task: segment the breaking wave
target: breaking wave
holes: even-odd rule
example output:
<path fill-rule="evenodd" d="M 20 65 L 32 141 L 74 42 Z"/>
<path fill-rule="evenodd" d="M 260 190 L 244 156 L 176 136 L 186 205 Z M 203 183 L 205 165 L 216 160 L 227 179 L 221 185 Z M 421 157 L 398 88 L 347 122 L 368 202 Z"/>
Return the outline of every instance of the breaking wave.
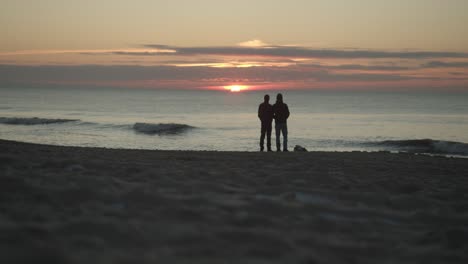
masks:
<path fill-rule="evenodd" d="M 36 117 L 30 118 L 5 117 L 0 117 L 0 124 L 17 125 L 42 125 L 51 124 L 62 123 L 80 121 L 79 119 L 56 119 L 40 118 Z"/>
<path fill-rule="evenodd" d="M 373 145 L 380 146 L 384 146 L 392 149 L 393 150 L 404 151 L 416 153 L 444 154 L 447 155 L 468 155 L 468 144 L 466 143 L 450 141 L 435 140 L 429 139 L 416 139 L 414 140 L 389 140 L 378 142 L 373 143 Z"/>
<path fill-rule="evenodd" d="M 165 123 L 154 124 L 146 123 L 135 123 L 133 127 L 134 130 L 140 133 L 149 134 L 153 135 L 154 134 L 177 134 L 182 133 L 190 129 L 193 129 L 194 127 L 185 124 Z"/>

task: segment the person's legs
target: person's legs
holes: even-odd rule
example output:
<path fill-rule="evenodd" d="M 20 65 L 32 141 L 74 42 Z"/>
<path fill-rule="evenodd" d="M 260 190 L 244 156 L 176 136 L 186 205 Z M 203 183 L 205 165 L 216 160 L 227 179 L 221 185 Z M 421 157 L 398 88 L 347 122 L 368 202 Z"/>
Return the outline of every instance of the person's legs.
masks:
<path fill-rule="evenodd" d="M 280 151 L 281 149 L 280 138 L 280 134 L 281 128 L 280 124 L 277 124 L 276 122 L 275 126 L 276 142 L 277 151 Z"/>
<path fill-rule="evenodd" d="M 270 121 L 269 123 L 267 123 L 266 131 L 267 143 L 267 150 L 270 151 L 271 151 L 271 139 L 272 129 L 272 125 Z"/>
<path fill-rule="evenodd" d="M 267 130 L 267 127 L 265 123 L 263 121 L 261 124 L 261 128 L 260 145 L 260 150 L 263 151 L 264 149 L 264 142 L 265 134 Z"/>
<path fill-rule="evenodd" d="M 283 140 L 283 151 L 288 151 L 287 145 L 288 141 L 288 133 L 287 124 L 284 124 L 282 128 Z"/>

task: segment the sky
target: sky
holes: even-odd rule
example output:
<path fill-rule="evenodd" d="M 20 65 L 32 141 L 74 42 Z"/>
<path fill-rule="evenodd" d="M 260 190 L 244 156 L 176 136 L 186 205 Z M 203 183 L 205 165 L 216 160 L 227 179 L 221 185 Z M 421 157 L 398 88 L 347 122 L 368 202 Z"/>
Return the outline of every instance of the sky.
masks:
<path fill-rule="evenodd" d="M 82 1 L 62 0 L 0 0 L 0 85 L 55 85 L 139 87 L 147 88 L 222 89 L 237 84 L 247 89 L 322 89 L 389 90 L 447 90 L 468 91 L 468 1 L 464 0 L 361 0 L 357 1 L 333 0 L 258 0 L 254 1 L 192 0 L 140 0 L 128 1 L 118 0 Z"/>

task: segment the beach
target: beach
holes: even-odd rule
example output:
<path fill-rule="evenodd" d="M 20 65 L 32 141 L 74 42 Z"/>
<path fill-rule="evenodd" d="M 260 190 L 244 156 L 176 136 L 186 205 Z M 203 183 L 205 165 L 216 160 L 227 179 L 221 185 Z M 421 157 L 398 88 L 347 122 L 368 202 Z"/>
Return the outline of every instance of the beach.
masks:
<path fill-rule="evenodd" d="M 0 263 L 309 263 L 468 263 L 468 159 L 384 152 L 296 152 L 284 153 L 141 150 L 51 146 L 0 140 Z"/>

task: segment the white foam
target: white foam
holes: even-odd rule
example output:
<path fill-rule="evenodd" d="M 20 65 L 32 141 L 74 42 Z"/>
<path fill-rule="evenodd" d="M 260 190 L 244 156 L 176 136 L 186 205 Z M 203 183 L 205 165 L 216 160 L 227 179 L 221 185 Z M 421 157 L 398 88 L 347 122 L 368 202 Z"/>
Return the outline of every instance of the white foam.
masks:
<path fill-rule="evenodd" d="M 435 153 L 450 154 L 468 155 L 468 144 L 459 142 L 441 141 L 434 141 L 433 144 L 435 152 Z"/>

